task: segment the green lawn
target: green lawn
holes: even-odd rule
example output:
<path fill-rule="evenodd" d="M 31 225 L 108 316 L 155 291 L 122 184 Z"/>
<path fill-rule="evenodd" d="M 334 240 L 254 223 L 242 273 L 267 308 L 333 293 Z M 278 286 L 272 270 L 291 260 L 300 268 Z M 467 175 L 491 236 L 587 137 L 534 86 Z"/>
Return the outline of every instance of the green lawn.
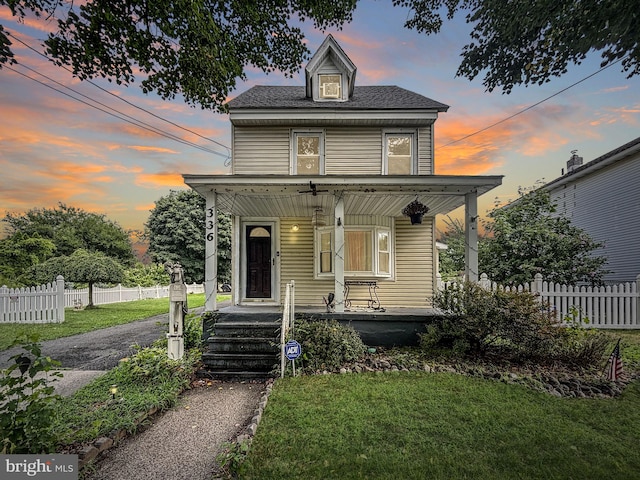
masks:
<path fill-rule="evenodd" d="M 169 298 L 161 298 L 111 304 L 97 306 L 93 308 L 78 311 L 71 309 L 65 309 L 65 321 L 61 323 L 35 324 L 0 324 L 0 351 L 8 348 L 16 338 L 22 334 L 38 334 L 41 341 L 50 340 L 127 323 L 157 315 L 169 313 Z M 188 308 L 195 308 L 204 305 L 204 294 L 193 294 L 188 297 Z M 218 296 L 219 301 L 229 298 L 228 294 L 224 296 Z"/>
<path fill-rule="evenodd" d="M 285 378 L 276 382 L 247 459 L 241 469 L 241 479 L 452 479 L 637 479 L 640 471 L 640 451 L 638 444 L 640 425 L 640 385 L 637 380 L 627 388 L 620 399 L 573 399 L 559 398 L 518 386 L 452 374 L 406 373 L 353 374 Z"/>

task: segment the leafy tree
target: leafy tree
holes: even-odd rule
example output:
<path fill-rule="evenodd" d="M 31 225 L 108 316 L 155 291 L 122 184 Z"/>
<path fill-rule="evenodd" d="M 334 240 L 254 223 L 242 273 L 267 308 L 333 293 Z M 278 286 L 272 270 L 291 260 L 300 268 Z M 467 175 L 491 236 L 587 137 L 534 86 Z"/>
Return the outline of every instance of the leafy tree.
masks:
<path fill-rule="evenodd" d="M 122 283 L 124 287 L 134 287 L 138 286 L 145 287 L 151 287 L 157 285 L 166 285 L 170 283 L 170 278 L 163 265 L 157 264 L 146 265 L 141 263 L 139 263 L 124 272 L 124 279 Z"/>
<path fill-rule="evenodd" d="M 141 86 L 145 93 L 154 91 L 164 99 L 171 99 L 180 93 L 187 103 L 221 111 L 230 92 L 235 88 L 236 80 L 246 78 L 245 68 L 258 68 L 266 73 L 279 70 L 290 76 L 297 72 L 309 53 L 301 29 L 290 24 L 296 19 L 311 19 L 316 28 L 323 29 L 350 21 L 358 0 L 333 0 L 329 2 L 316 0 L 270 0 L 258 2 L 235 0 L 224 2 L 209 0 L 124 0 L 73 2 L 62 0 L 0 0 L 0 4 L 8 5 L 13 15 L 22 20 L 29 11 L 39 17 L 58 17 L 57 30 L 51 33 L 45 42 L 48 54 L 59 64 L 69 65 L 80 79 L 101 76 L 125 85 L 133 83 L 138 75 L 142 79 Z M 13 58 L 5 31 L 0 29 L 0 66 Z"/>
<path fill-rule="evenodd" d="M 566 217 L 556 214 L 556 205 L 551 201 L 549 192 L 540 189 L 529 191 L 519 189 L 520 198 L 515 202 L 505 207 L 493 209 L 488 215 L 492 221 L 485 224 L 488 235 L 479 251 L 479 266 L 493 281 L 506 284 L 519 284 L 531 281 L 537 273 L 541 273 L 546 280 L 566 284 L 585 282 L 595 285 L 603 284 L 603 275 L 608 272 L 603 268 L 607 261 L 606 257 L 593 254 L 595 250 L 604 246 L 604 243 L 594 241 L 585 231 L 573 225 Z"/>
<path fill-rule="evenodd" d="M 27 273 L 29 268 L 51 257 L 55 250 L 55 245 L 51 240 L 42 238 L 38 236 L 30 237 L 20 231 L 11 236 L 4 239 L 0 239 L 0 285 L 5 285 L 13 287 L 18 287 L 30 284 Z"/>
<path fill-rule="evenodd" d="M 452 19 L 458 11 L 465 11 L 467 23 L 472 24 L 471 41 L 463 48 L 462 61 L 456 74 L 472 79 L 485 71 L 483 83 L 489 92 L 499 86 L 508 94 L 515 85 L 542 84 L 549 81 L 550 77 L 559 76 L 567 72 L 568 63 L 580 64 L 591 50 L 602 52 L 602 67 L 622 59 L 622 69 L 632 76 L 640 73 L 640 49 L 638 25 L 640 21 L 637 2 L 633 0 L 535 0 L 394 0 L 394 5 L 409 7 L 413 13 L 404 26 L 429 34 L 439 32 L 443 23 L 442 12 L 446 9 L 448 19 Z"/>
<path fill-rule="evenodd" d="M 57 208 L 45 209 L 33 209 L 23 214 L 7 214 L 3 220 L 8 224 L 8 230 L 11 235 L 20 233 L 27 237 L 36 237 L 52 241 L 55 246 L 55 255 L 60 256 L 67 256 L 79 249 L 84 249 L 90 252 L 100 252 L 119 261 L 124 265 L 134 265 L 134 257 L 129 234 L 117 224 L 107 219 L 105 215 L 92 213 L 60 203 Z"/>
<path fill-rule="evenodd" d="M 149 240 L 149 252 L 154 262 L 163 264 L 167 262 L 179 262 L 184 269 L 186 281 L 200 283 L 204 282 L 205 270 L 205 199 L 192 189 L 182 191 L 171 191 L 169 195 L 162 197 L 156 201 L 145 226 Z M 230 220 L 229 215 L 218 214 L 218 282 L 229 282 L 230 278 L 231 243 Z"/>
<path fill-rule="evenodd" d="M 166 100 L 181 94 L 187 103 L 224 112 L 226 99 L 248 68 L 257 68 L 267 73 L 278 70 L 291 77 L 309 56 L 302 30 L 289 24 L 296 19 L 310 19 L 320 30 L 350 22 L 358 0 L 267 0 L 259 2 L 198 0 L 125 0 L 73 2 L 66 0 L 0 0 L 20 20 L 30 13 L 40 18 L 59 17 L 57 27 L 45 41 L 48 55 L 58 64 L 70 66 L 81 80 L 101 76 L 126 86 L 139 79 L 144 92 L 154 91 Z M 451 19 L 459 12 L 466 12 L 466 22 L 473 25 L 470 42 L 464 47 L 457 74 L 472 79 L 484 72 L 484 84 L 490 92 L 498 86 L 508 93 L 516 85 L 542 84 L 551 78 L 566 73 L 569 63 L 580 63 L 592 50 L 601 52 L 603 66 L 621 60 L 622 69 L 631 76 L 640 73 L 640 45 L 638 41 L 638 10 L 635 0 L 513 0 L 393 0 L 394 5 L 411 11 L 404 25 L 426 35 L 439 32 L 446 18 Z M 10 39 L 0 24 L 0 64 L 14 61 Z"/>
<path fill-rule="evenodd" d="M 53 281 L 58 275 L 62 275 L 66 281 L 73 282 L 88 283 L 89 307 L 93 307 L 93 287 L 95 283 L 120 283 L 124 277 L 124 269 L 118 261 L 100 252 L 89 252 L 83 249 L 78 249 L 69 256 L 53 257 L 44 262 L 33 267 L 34 275 L 38 282 L 45 283 Z"/>
<path fill-rule="evenodd" d="M 465 267 L 465 229 L 461 220 L 448 217 L 445 223 L 447 229 L 440 236 L 439 241 L 447 245 L 447 249 L 439 253 L 439 270 L 443 280 L 448 281 L 460 278 L 464 275 Z"/>

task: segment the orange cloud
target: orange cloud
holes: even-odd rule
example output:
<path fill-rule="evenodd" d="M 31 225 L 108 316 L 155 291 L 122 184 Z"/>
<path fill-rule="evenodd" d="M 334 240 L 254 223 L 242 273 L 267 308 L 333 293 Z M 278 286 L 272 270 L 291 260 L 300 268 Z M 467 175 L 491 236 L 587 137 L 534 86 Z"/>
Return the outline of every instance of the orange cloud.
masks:
<path fill-rule="evenodd" d="M 145 146 L 138 146 L 134 145 L 132 146 L 128 146 L 127 148 L 141 152 L 158 153 L 179 154 L 180 152 L 166 148 L 159 147 Z"/>
<path fill-rule="evenodd" d="M 144 174 L 136 175 L 135 183 L 136 185 L 150 188 L 167 187 L 173 187 L 184 186 L 184 181 L 182 175 L 177 173 L 165 172 L 166 173 Z"/>

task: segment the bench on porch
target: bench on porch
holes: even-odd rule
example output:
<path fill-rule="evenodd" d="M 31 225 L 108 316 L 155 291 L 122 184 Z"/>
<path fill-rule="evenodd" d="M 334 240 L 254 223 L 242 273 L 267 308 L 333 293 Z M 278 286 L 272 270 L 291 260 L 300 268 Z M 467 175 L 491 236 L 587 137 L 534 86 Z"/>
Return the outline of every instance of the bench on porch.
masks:
<path fill-rule="evenodd" d="M 344 302 L 345 308 L 350 308 L 353 301 L 360 301 L 367 302 L 367 307 L 376 310 L 384 310 L 381 305 L 377 292 L 378 286 L 376 280 L 345 280 L 344 295 Z M 368 287 L 368 298 L 349 298 L 350 290 L 351 286 L 364 286 Z"/>

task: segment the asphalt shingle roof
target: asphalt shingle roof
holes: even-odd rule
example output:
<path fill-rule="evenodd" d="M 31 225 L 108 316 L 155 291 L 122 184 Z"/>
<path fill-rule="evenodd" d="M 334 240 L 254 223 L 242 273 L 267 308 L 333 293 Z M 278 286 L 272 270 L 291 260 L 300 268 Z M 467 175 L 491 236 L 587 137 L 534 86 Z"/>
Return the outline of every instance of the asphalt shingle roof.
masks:
<path fill-rule="evenodd" d="M 352 98 L 345 102 L 316 102 L 305 96 L 305 87 L 291 86 L 255 86 L 228 102 L 229 109 L 298 109 L 314 109 L 375 110 L 413 110 L 434 109 L 442 112 L 447 111 L 448 106 L 424 96 L 397 86 L 356 86 Z"/>

